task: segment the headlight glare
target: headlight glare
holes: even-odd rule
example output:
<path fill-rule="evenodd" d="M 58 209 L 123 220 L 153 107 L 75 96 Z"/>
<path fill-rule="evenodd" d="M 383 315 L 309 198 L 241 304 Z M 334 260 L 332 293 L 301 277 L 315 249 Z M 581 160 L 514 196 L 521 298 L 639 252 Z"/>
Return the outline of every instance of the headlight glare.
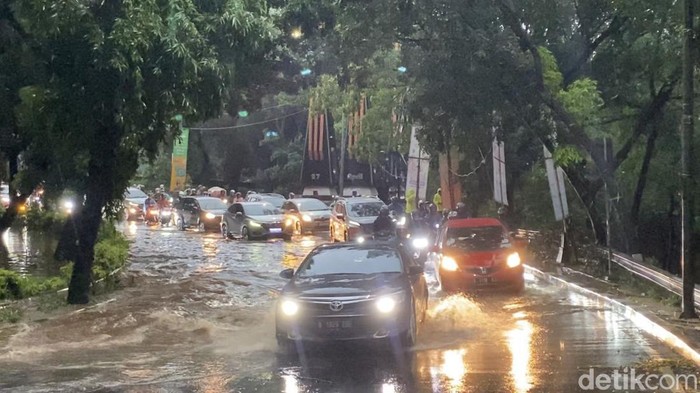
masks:
<path fill-rule="evenodd" d="M 510 268 L 514 268 L 520 265 L 521 263 L 521 259 L 518 253 L 514 252 L 507 257 L 507 264 Z"/>
<path fill-rule="evenodd" d="M 362 236 L 360 236 L 356 239 L 357 243 L 361 244 L 364 243 L 366 239 Z"/>
<path fill-rule="evenodd" d="M 286 219 L 285 222 L 285 226 L 289 227 L 290 226 L 292 225 L 293 221 L 290 219 Z"/>
<path fill-rule="evenodd" d="M 428 239 L 424 238 L 416 238 L 412 240 L 412 244 L 414 248 L 419 249 L 423 249 L 427 247 L 428 247 L 429 244 Z"/>
<path fill-rule="evenodd" d="M 250 224 L 251 227 L 256 228 L 263 226 L 257 222 L 253 221 L 251 221 Z"/>
<path fill-rule="evenodd" d="M 392 298 L 388 296 L 383 296 L 378 299 L 376 303 L 376 306 L 379 312 L 384 313 L 388 313 L 392 312 L 395 308 L 396 304 L 396 301 Z"/>
<path fill-rule="evenodd" d="M 289 316 L 293 316 L 297 314 L 299 309 L 299 307 L 298 303 L 293 300 L 287 299 L 286 299 L 281 302 L 281 309 L 284 315 Z"/>
<path fill-rule="evenodd" d="M 212 213 L 206 213 L 205 218 L 211 220 L 213 219 L 217 216 Z"/>
<path fill-rule="evenodd" d="M 445 270 L 450 271 L 454 271 L 458 270 L 458 264 L 452 257 L 446 256 L 442 258 L 441 267 Z"/>
<path fill-rule="evenodd" d="M 302 216 L 302 220 L 306 222 L 311 222 L 312 220 L 312 219 L 308 214 L 307 216 L 306 214 Z"/>

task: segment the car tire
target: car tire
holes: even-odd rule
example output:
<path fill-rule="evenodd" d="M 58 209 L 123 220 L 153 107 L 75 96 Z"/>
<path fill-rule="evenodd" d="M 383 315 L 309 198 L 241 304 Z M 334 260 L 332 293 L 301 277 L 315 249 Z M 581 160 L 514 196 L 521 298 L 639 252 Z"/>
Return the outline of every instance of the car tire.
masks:
<path fill-rule="evenodd" d="M 243 239 L 248 241 L 251 240 L 251 237 L 247 227 L 243 226 L 241 230 L 241 235 Z"/>
<path fill-rule="evenodd" d="M 229 239 L 229 234 L 227 226 L 225 223 L 222 223 L 221 226 L 221 233 L 223 238 L 225 239 Z"/>
<path fill-rule="evenodd" d="M 186 227 L 185 229 L 184 221 L 182 218 L 178 218 L 176 221 L 176 225 L 178 230 L 183 231 L 185 231 Z"/>
<path fill-rule="evenodd" d="M 303 235 L 303 229 L 302 224 L 298 221 L 295 223 L 295 227 L 294 232 L 299 235 Z"/>

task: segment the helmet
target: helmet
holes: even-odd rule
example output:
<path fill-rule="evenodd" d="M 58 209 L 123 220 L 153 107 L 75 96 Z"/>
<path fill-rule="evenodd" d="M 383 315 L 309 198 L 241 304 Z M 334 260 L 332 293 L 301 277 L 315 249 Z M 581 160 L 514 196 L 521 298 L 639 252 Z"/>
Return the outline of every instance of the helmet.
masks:
<path fill-rule="evenodd" d="M 389 210 L 388 206 L 385 205 L 381 207 L 379 213 L 380 216 L 388 216 L 389 214 Z"/>

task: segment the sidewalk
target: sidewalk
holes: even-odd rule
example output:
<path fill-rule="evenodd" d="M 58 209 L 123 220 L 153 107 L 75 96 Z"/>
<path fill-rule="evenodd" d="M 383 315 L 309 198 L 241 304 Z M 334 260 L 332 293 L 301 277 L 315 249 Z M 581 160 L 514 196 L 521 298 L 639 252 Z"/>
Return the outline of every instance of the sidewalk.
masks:
<path fill-rule="evenodd" d="M 678 349 L 678 344 L 682 347 L 684 342 L 696 354 L 680 353 L 700 366 L 700 320 L 682 320 L 678 318 L 680 307 L 667 304 L 647 294 L 634 291 L 624 285 L 606 281 L 556 263 L 551 261 L 541 260 L 538 261 L 530 261 L 531 273 L 549 281 L 564 282 L 571 284 L 572 289 L 584 292 L 588 290 L 627 307 L 627 309 L 616 310 L 631 318 L 635 311 L 653 323 L 641 320 L 640 323 L 650 326 L 639 326 L 644 330 L 651 329 L 652 334 L 673 347 L 678 352 L 686 352 Z M 652 327 L 655 323 L 661 329 Z M 676 343 L 677 339 L 683 343 Z M 536 260 L 541 258 L 532 258 Z"/>

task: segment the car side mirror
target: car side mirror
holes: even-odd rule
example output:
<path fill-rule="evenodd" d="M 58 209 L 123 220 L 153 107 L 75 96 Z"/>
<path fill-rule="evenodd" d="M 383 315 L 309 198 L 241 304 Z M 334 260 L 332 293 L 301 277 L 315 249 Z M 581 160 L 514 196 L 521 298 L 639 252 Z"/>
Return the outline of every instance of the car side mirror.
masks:
<path fill-rule="evenodd" d="M 290 269 L 286 269 L 280 272 L 279 276 L 282 278 L 286 279 L 290 279 L 293 278 L 294 270 L 295 269 L 288 268 Z"/>
<path fill-rule="evenodd" d="M 424 273 L 424 267 L 419 265 L 410 265 L 408 271 L 409 275 L 416 275 Z"/>

